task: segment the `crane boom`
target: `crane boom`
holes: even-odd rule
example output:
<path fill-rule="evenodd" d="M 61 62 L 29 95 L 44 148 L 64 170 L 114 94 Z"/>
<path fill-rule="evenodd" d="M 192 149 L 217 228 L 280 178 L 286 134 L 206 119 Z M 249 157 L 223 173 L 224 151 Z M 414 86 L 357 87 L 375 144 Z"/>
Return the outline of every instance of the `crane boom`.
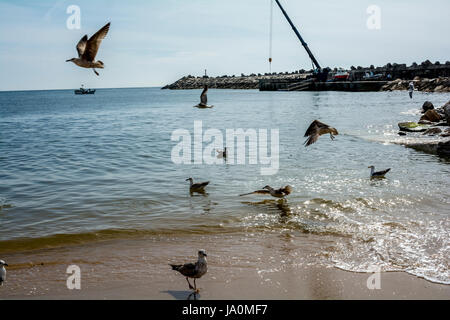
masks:
<path fill-rule="evenodd" d="M 291 20 L 279 1 L 280 0 L 275 0 L 278 5 L 280 8 L 283 14 L 287 20 L 297 36 L 304 47 L 313 63 L 319 71 L 319 72 L 322 70 L 317 60 L 312 53 L 307 44 L 303 39 L 300 34 L 299 32 Z"/>

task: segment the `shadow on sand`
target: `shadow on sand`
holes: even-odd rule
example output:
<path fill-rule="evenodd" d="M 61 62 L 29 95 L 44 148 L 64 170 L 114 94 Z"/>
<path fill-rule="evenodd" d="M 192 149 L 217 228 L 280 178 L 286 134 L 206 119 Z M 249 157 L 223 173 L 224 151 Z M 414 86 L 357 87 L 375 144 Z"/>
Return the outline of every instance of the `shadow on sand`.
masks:
<path fill-rule="evenodd" d="M 166 293 L 170 295 L 176 299 L 177 300 L 200 300 L 201 296 L 199 293 L 197 293 L 190 291 L 179 291 L 167 290 L 169 291 L 164 291 L 160 293 Z"/>

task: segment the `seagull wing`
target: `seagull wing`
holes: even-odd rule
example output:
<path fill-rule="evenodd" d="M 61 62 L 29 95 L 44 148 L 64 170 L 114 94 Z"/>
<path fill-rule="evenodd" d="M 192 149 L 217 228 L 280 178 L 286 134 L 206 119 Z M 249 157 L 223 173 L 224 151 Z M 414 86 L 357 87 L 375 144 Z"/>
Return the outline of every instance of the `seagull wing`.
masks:
<path fill-rule="evenodd" d="M 254 192 L 246 194 L 242 194 L 239 196 L 243 197 L 241 196 L 246 196 L 256 194 L 261 194 L 263 195 L 270 194 L 270 191 L 266 190 L 259 190 Z"/>
<path fill-rule="evenodd" d="M 110 23 L 108 23 L 88 40 L 85 51 L 82 58 L 88 61 L 94 61 L 101 43 L 102 41 L 106 36 L 108 32 L 110 27 Z"/>
<path fill-rule="evenodd" d="M 183 275 L 187 277 L 195 275 L 197 271 L 196 270 L 196 264 L 190 263 L 182 265 L 169 265 L 173 268 L 172 269 L 179 272 Z"/>
<path fill-rule="evenodd" d="M 207 105 L 207 90 L 204 90 L 202 94 L 201 95 L 201 103 L 205 105 Z"/>
<path fill-rule="evenodd" d="M 388 170 L 377 172 L 376 172 L 372 175 L 376 177 L 377 176 L 385 176 L 389 171 L 390 173 L 391 169 L 386 169 Z"/>
<path fill-rule="evenodd" d="M 79 42 L 76 47 L 78 54 L 78 55 L 80 59 L 83 55 L 85 51 L 87 42 L 88 42 L 88 37 L 86 34 Z"/>
<path fill-rule="evenodd" d="M 310 136 L 309 139 L 306 140 L 304 144 L 307 147 L 315 143 L 316 143 L 320 136 L 321 135 L 317 132 L 316 134 Z"/>
<path fill-rule="evenodd" d="M 307 130 L 305 134 L 305 137 L 308 137 L 317 133 L 319 129 L 326 128 L 330 127 L 329 126 L 317 120 L 315 120 L 310 126 Z"/>
<path fill-rule="evenodd" d="M 204 188 L 209 185 L 210 182 L 206 182 L 202 183 L 195 184 L 191 187 L 194 189 L 197 189 Z"/>

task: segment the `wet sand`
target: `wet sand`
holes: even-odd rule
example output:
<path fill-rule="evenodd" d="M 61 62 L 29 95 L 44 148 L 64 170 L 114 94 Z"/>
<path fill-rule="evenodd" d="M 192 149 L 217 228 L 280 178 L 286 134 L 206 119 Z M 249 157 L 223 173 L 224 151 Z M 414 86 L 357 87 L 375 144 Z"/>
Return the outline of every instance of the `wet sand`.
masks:
<path fill-rule="evenodd" d="M 315 299 L 450 299 L 450 286 L 432 283 L 403 272 L 380 273 L 381 290 L 368 290 L 367 281 L 372 274 L 346 272 L 321 263 L 326 259 L 321 250 L 332 245 L 332 239 L 320 238 L 310 234 L 270 233 L 247 234 L 241 233 L 200 236 L 156 236 L 143 239 L 132 239 L 112 240 L 75 246 L 11 254 L 2 257 L 10 264 L 5 285 L 0 288 L 0 299 L 117 299 L 186 300 L 190 295 L 185 278 L 169 268 L 168 263 L 195 262 L 197 249 L 205 249 L 208 253 L 209 272 L 196 283 L 201 291 L 198 298 L 204 300 L 222 300 L 283 299 L 292 300 Z M 66 284 L 67 277 L 66 270 L 69 265 L 78 265 L 81 269 L 81 290 L 68 290 Z"/>

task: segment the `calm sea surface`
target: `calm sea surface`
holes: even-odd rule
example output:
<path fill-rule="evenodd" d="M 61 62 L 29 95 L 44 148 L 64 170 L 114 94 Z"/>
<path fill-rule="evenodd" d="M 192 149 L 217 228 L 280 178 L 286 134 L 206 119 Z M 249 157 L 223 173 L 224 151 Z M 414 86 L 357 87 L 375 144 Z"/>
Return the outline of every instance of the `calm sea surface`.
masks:
<path fill-rule="evenodd" d="M 164 91 L 154 88 L 141 89 L 104 89 L 91 96 L 76 96 L 70 91 L 0 92 L 0 252 L 10 252 L 103 239 L 160 234 L 258 232 L 298 232 L 336 238 L 326 257 L 332 265 L 349 271 L 366 272 L 375 264 L 382 266 L 383 270 L 402 270 L 435 282 L 450 284 L 450 161 L 425 154 L 391 143 L 399 139 L 397 123 L 410 120 L 417 121 L 420 107 L 426 99 L 439 106 L 450 100 L 450 94 L 417 94 L 411 101 L 405 92 L 381 93 L 365 93 L 311 92 L 285 93 L 231 90 L 209 90 L 209 100 L 216 108 L 203 110 L 192 108 L 199 100 L 200 91 Z M 203 120 L 203 130 L 214 128 L 224 133 L 226 129 L 280 129 L 280 169 L 275 176 L 260 176 L 261 165 L 174 165 L 170 154 L 177 143 L 170 140 L 174 130 L 185 129 L 193 135 L 195 120 Z M 326 135 L 315 145 L 307 149 L 303 146 L 305 130 L 314 118 L 336 127 L 340 134 L 334 142 Z M 268 185 L 278 188 L 288 184 L 295 190 L 284 204 L 259 196 L 240 198 L 239 194 L 253 191 Z M 200 181 L 211 181 L 207 195 L 190 197 L 186 180 L 189 176 Z M 368 178 L 370 164 L 380 169 L 393 168 L 384 181 L 371 182 Z"/>

